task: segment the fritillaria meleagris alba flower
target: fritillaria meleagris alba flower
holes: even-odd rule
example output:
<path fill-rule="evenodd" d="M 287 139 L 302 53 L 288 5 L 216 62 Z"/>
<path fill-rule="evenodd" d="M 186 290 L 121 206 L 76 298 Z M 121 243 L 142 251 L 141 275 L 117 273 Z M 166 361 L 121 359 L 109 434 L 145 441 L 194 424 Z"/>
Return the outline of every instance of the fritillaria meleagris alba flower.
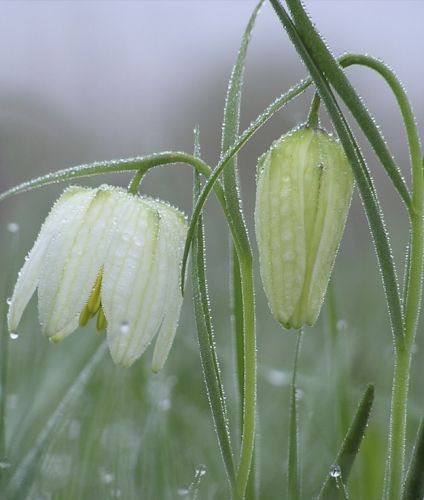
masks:
<path fill-rule="evenodd" d="M 153 370 L 157 371 L 163 366 L 175 336 L 182 300 L 179 282 L 180 264 L 187 231 L 186 221 L 182 213 L 166 203 L 130 194 L 124 190 L 108 186 L 102 186 L 96 189 L 73 187 L 66 190 L 56 202 L 41 229 L 39 235 L 20 272 L 9 306 L 8 323 L 10 332 L 16 331 L 24 310 L 34 292 L 38 289 L 38 303 L 39 319 L 43 333 L 53 341 L 60 341 L 80 326 L 84 325 L 95 316 L 98 330 L 106 329 L 108 343 L 113 360 L 119 365 L 130 366 L 142 353 L 157 334 L 152 363 Z"/>
<path fill-rule="evenodd" d="M 353 174 L 341 145 L 321 129 L 305 127 L 294 130 L 275 141 L 269 150 L 259 159 L 255 216 L 256 234 L 259 252 L 262 282 L 272 311 L 277 320 L 286 328 L 297 328 L 314 323 L 319 314 L 335 258 L 344 229 L 353 189 Z"/>

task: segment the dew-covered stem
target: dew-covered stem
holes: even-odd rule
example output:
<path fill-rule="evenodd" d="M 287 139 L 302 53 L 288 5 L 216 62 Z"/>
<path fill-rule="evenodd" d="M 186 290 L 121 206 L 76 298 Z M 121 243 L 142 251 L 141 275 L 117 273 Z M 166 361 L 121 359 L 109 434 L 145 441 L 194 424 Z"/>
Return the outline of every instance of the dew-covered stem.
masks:
<path fill-rule="evenodd" d="M 240 457 L 240 461 L 236 479 L 237 499 L 243 499 L 244 497 L 249 477 L 254 445 L 256 416 L 256 380 L 257 376 L 256 357 L 256 346 L 255 323 L 253 269 L 253 262 L 250 256 L 239 254 L 240 269 L 242 288 L 244 316 L 244 350 L 245 354 L 244 359 L 244 406 L 243 410 L 244 416 Z"/>

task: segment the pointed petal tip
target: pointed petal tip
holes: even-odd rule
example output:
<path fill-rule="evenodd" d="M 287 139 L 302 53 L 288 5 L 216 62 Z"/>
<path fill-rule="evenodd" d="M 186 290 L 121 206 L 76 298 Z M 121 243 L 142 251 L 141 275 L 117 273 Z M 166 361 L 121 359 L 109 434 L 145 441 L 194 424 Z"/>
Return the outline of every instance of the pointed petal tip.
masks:
<path fill-rule="evenodd" d="M 113 347 L 109 346 L 109 350 L 113 361 L 116 366 L 120 368 L 129 368 L 135 362 L 137 358 L 133 356 L 126 355 L 122 355 L 122 354 L 117 352 Z"/>
<path fill-rule="evenodd" d="M 166 360 L 160 360 L 153 358 L 151 368 L 152 372 L 156 374 L 160 371 L 161 371 L 163 367 Z"/>
<path fill-rule="evenodd" d="M 62 341 L 66 337 L 74 331 L 75 331 L 78 326 L 78 319 L 77 321 L 73 321 L 58 331 L 58 329 L 53 327 L 52 325 L 42 326 L 42 333 L 48 338 L 51 343 L 56 344 Z"/>

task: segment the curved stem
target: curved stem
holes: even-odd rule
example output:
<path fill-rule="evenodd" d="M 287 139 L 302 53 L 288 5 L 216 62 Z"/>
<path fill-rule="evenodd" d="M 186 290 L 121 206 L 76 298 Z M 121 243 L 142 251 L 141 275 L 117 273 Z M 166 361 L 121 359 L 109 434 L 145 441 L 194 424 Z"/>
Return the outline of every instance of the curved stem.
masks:
<path fill-rule="evenodd" d="M 413 346 L 416 334 L 422 293 L 423 253 L 423 193 L 424 187 L 421 158 L 421 147 L 414 116 L 409 100 L 400 82 L 393 71 L 383 63 L 369 56 L 352 54 L 341 58 L 340 63 L 347 61 L 352 64 L 363 65 L 376 71 L 384 78 L 394 94 L 401 112 L 407 136 L 411 162 L 412 178 L 412 197 L 411 204 L 408 210 L 411 222 L 411 238 L 405 280 L 406 285 L 405 292 L 405 342 L 403 348 L 395 344 L 395 364 L 392 388 L 392 394 L 388 451 L 388 457 L 385 480 L 385 498 L 392 500 L 400 498 L 404 476 L 405 464 L 405 449 L 407 414 L 407 406 L 409 387 L 409 378 Z"/>
<path fill-rule="evenodd" d="M 72 180 L 77 178 L 86 177 L 109 173 L 118 173 L 134 171 L 139 171 L 138 175 L 141 177 L 150 169 L 158 166 L 176 164 L 181 163 L 190 165 L 203 176 L 208 177 L 211 175 L 211 169 L 204 161 L 189 154 L 184 152 L 163 152 L 150 155 L 125 159 L 97 162 L 60 170 L 56 172 L 47 174 L 18 185 L 0 194 L 0 202 L 11 196 L 50 184 Z M 225 205 L 225 197 L 221 186 L 218 184 L 215 190 L 220 203 Z"/>
<path fill-rule="evenodd" d="M 386 81 L 390 87 L 398 103 L 403 119 L 407 136 L 411 161 L 412 179 L 412 202 L 408 211 L 411 221 L 411 236 L 407 273 L 407 282 L 405 314 L 405 342 L 403 348 L 395 345 L 395 364 L 393 380 L 387 466 L 386 473 L 385 495 L 387 499 L 394 500 L 400 498 L 405 468 L 405 448 L 409 379 L 412 351 L 417 329 L 422 292 L 423 257 L 423 195 L 424 185 L 421 161 L 421 146 L 414 117 L 410 103 L 402 86 L 393 71 L 380 61 L 365 55 L 350 55 L 348 61 L 371 68 L 380 74 Z"/>
<path fill-rule="evenodd" d="M 145 171 L 139 169 L 133 177 L 128 187 L 128 193 L 135 195 L 138 193 L 141 182 L 142 179 L 145 174 Z"/>

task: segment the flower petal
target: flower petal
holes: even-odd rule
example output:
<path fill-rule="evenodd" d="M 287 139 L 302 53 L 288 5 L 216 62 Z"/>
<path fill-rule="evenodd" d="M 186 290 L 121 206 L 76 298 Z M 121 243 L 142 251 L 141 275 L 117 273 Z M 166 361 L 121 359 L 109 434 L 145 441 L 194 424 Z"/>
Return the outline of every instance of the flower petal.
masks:
<path fill-rule="evenodd" d="M 40 275 L 38 290 L 38 296 L 39 318 L 43 333 L 54 340 L 59 340 L 74 330 L 78 325 L 78 315 L 81 309 L 81 300 L 87 299 L 88 290 L 85 297 L 81 299 L 85 291 L 82 287 L 79 301 L 72 301 L 67 295 L 70 285 L 69 279 L 71 268 L 74 272 L 72 278 L 79 282 L 73 286 L 83 285 L 86 269 L 77 271 L 74 267 L 75 259 L 84 259 L 84 253 L 87 234 L 83 239 L 80 235 L 90 227 L 85 222 L 93 201 L 96 197 L 97 189 L 85 189 L 70 198 L 62 219 L 54 228 L 55 232 L 45 254 Z M 93 272 L 97 274 L 100 266 Z"/>
<path fill-rule="evenodd" d="M 76 199 L 86 196 L 86 190 L 78 187 L 71 187 L 66 190 L 53 206 L 48 216 L 42 226 L 32 249 L 26 258 L 26 261 L 19 273 L 12 297 L 8 313 L 8 327 L 10 331 L 16 331 L 24 310 L 39 283 L 39 279 L 43 261 L 50 243 L 56 235 L 58 228 L 65 219 L 66 215 L 72 208 Z"/>
<path fill-rule="evenodd" d="M 144 351 L 159 328 L 163 315 L 161 311 L 163 305 L 159 304 L 156 296 L 166 273 L 158 271 L 164 265 L 160 261 L 158 247 L 159 241 L 159 214 L 138 197 L 126 195 L 131 201 L 125 214 L 125 219 L 116 224 L 113 239 L 105 262 L 102 283 L 102 304 L 108 325 L 107 329 L 108 341 L 112 357 L 116 364 L 130 366 Z"/>
<path fill-rule="evenodd" d="M 172 345 L 177 329 L 180 313 L 183 298 L 181 294 L 180 283 L 180 271 L 184 245 L 187 233 L 187 224 L 185 219 L 179 211 L 163 203 L 154 202 L 161 216 L 161 232 L 166 241 L 166 257 L 168 262 L 167 283 L 161 302 L 166 305 L 165 315 L 161 325 L 155 345 L 152 363 L 152 369 L 155 373 L 162 368 L 166 360 Z"/>

